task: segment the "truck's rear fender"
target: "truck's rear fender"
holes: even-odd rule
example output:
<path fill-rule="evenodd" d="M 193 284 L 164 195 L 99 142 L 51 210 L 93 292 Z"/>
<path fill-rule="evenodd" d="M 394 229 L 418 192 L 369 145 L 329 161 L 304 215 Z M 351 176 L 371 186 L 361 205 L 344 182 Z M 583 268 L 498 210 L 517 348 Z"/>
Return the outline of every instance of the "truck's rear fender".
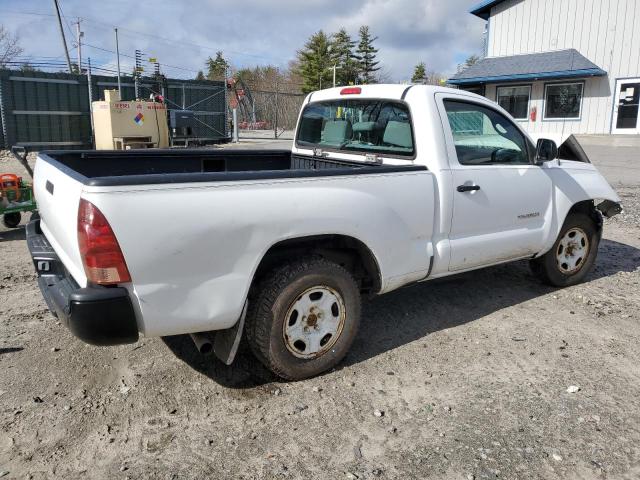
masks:
<path fill-rule="evenodd" d="M 538 256 L 543 255 L 552 247 L 568 214 L 576 210 L 593 212 L 593 205 L 603 200 L 608 200 L 614 202 L 620 202 L 620 198 L 609 184 L 592 164 L 562 160 L 548 163 L 545 168 L 553 183 L 553 204 L 543 247 Z"/>
<path fill-rule="evenodd" d="M 360 240 L 350 236 L 329 234 L 295 238 L 281 241 L 275 244 L 266 252 L 257 268 L 251 284 L 256 285 L 264 275 L 280 264 L 291 258 L 301 256 L 318 255 L 333 261 L 343 266 L 353 274 L 363 294 L 376 294 L 382 289 L 382 276 L 379 264 L 375 255 L 367 245 Z"/>

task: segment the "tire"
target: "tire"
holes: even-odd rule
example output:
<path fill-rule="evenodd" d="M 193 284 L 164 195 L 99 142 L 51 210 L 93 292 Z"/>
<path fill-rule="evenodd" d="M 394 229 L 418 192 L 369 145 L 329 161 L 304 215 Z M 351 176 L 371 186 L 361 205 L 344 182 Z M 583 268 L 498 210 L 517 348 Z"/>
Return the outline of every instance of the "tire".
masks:
<path fill-rule="evenodd" d="M 291 261 L 279 266 L 264 278 L 250 296 L 246 322 L 246 335 L 251 350 L 261 363 L 278 376 L 287 380 L 298 380 L 315 376 L 335 366 L 345 357 L 357 334 L 361 312 L 361 302 L 359 289 L 351 273 L 341 266 L 320 257 L 313 257 L 307 260 Z"/>
<path fill-rule="evenodd" d="M 556 287 L 565 287 L 574 285 L 582 282 L 591 270 L 595 261 L 601 236 L 601 231 L 589 215 L 582 213 L 571 213 L 567 217 L 560 232 L 552 248 L 545 254 L 531 261 L 530 265 L 532 270 L 543 282 Z"/>
<path fill-rule="evenodd" d="M 20 224 L 21 218 L 21 213 L 19 212 L 14 212 L 12 213 L 7 213 L 3 215 L 3 223 L 5 227 L 10 228 L 16 228 Z"/>

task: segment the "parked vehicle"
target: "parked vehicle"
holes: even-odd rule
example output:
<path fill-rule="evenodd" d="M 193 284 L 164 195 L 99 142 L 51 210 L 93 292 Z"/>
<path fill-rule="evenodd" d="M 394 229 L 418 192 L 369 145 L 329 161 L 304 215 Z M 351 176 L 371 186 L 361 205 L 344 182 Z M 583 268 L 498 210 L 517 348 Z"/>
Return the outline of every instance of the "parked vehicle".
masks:
<path fill-rule="evenodd" d="M 484 97 L 462 91 L 430 86 L 370 85 L 317 91 L 305 98 L 292 151 L 158 150 L 115 152 L 75 151 L 40 153 L 35 167 L 35 190 L 41 216 L 28 225 L 27 237 L 42 292 L 50 308 L 81 340 L 102 346 L 138 341 L 138 335 L 159 336 L 190 333 L 202 351 L 213 347 L 200 332 L 215 331 L 213 350 L 230 364 L 243 333 L 258 359 L 285 380 L 314 376 L 338 364 L 348 351 L 359 327 L 362 295 L 383 294 L 409 284 L 521 259 L 529 259 L 534 272 L 546 283 L 562 288 L 583 281 L 595 262 L 603 225 L 602 217 L 620 212 L 619 197 L 586 158 L 557 159 L 557 146 L 550 140 L 532 141 L 504 110 Z"/>
<path fill-rule="evenodd" d="M 22 216 L 22 212 L 28 212 L 36 210 L 36 205 L 31 185 L 24 181 L 22 177 L 12 173 L 0 173 L 0 213 L 3 225 L 8 228 L 17 228 L 21 221 Z M 33 173 L 27 161 L 27 152 L 25 148 L 17 147 L 13 147 L 12 152 L 16 158 L 22 165 L 31 177 Z"/>

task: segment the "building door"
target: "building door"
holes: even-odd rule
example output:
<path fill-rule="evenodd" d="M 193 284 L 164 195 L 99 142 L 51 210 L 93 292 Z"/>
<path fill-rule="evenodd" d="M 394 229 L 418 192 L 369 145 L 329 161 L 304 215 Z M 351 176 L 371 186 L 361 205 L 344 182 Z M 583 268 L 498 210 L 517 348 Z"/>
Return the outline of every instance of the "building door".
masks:
<path fill-rule="evenodd" d="M 640 134 L 639 112 L 640 102 L 640 78 L 635 79 L 630 79 L 618 80 L 616 84 L 616 91 L 614 99 L 614 112 L 612 133 L 617 134 Z"/>

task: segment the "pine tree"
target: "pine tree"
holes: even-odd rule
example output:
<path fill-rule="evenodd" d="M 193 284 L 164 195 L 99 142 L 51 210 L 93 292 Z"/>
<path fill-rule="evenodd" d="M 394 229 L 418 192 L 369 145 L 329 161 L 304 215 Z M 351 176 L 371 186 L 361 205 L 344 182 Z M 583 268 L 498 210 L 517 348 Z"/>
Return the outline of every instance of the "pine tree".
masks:
<path fill-rule="evenodd" d="M 209 80 L 218 80 L 220 81 L 226 79 L 226 72 L 229 66 L 229 64 L 223 55 L 223 52 L 219 51 L 215 53 L 217 58 L 213 59 L 210 57 L 206 60 L 205 65 L 208 71 L 206 77 Z"/>
<path fill-rule="evenodd" d="M 463 64 L 459 64 L 457 67 L 457 72 L 459 73 L 474 65 L 480 61 L 481 59 L 478 55 L 474 54 L 473 54 L 467 58 Z"/>
<path fill-rule="evenodd" d="M 337 33 L 333 34 L 331 48 L 331 58 L 332 66 L 336 64 L 336 81 L 337 85 L 347 85 L 356 83 L 358 72 L 358 62 L 354 52 L 356 42 L 352 40 L 350 36 L 343 27 Z"/>
<path fill-rule="evenodd" d="M 202 70 L 199 70 L 196 75 L 195 80 L 202 81 L 204 81 L 206 79 Z"/>
<path fill-rule="evenodd" d="M 297 52 L 297 56 L 299 64 L 299 72 L 303 81 L 302 92 L 307 93 L 331 86 L 331 74 L 330 69 L 332 66 L 329 47 L 330 43 L 329 37 L 321 30 L 309 37 L 303 49 Z"/>
<path fill-rule="evenodd" d="M 427 74 L 426 70 L 426 66 L 424 62 L 420 62 L 415 66 L 413 74 L 411 80 L 412 83 L 425 83 L 425 81 Z"/>
<path fill-rule="evenodd" d="M 375 77 L 374 73 L 380 69 L 376 56 L 379 50 L 373 47 L 373 42 L 377 40 L 377 37 L 372 37 L 368 26 L 361 26 L 359 30 L 359 42 L 357 50 L 357 57 L 359 64 L 359 72 L 360 82 L 364 84 L 375 83 Z"/>

